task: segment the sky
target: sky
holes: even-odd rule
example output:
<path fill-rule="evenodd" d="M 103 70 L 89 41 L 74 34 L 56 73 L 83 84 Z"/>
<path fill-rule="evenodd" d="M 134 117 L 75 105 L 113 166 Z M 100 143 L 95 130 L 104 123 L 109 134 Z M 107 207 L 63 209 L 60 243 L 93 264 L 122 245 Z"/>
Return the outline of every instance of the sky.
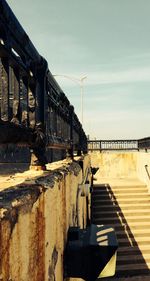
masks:
<path fill-rule="evenodd" d="M 83 83 L 84 88 L 83 99 L 83 127 L 86 133 L 92 139 L 136 139 L 150 136 L 150 61 L 150 0 L 44 0 L 8 0 L 7 2 L 11 8 L 41 55 L 45 57 L 49 64 L 49 68 L 53 75 L 57 75 L 57 81 L 73 105 L 80 121 L 82 120 L 81 107 L 80 79 L 85 76 L 87 77 Z M 64 77 L 60 75 L 69 76 Z"/>

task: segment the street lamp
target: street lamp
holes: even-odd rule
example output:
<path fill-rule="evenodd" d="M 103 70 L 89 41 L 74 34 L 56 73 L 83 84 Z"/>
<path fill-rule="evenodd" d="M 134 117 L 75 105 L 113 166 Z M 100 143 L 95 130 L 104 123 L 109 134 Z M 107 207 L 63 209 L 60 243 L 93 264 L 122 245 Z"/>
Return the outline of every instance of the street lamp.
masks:
<path fill-rule="evenodd" d="M 68 75 L 58 74 L 52 75 L 55 77 L 63 77 L 68 79 L 74 82 L 80 86 L 81 103 L 81 122 L 83 126 L 83 103 L 84 87 L 84 81 L 87 77 L 88 76 L 84 76 L 80 78 L 73 77 Z"/>

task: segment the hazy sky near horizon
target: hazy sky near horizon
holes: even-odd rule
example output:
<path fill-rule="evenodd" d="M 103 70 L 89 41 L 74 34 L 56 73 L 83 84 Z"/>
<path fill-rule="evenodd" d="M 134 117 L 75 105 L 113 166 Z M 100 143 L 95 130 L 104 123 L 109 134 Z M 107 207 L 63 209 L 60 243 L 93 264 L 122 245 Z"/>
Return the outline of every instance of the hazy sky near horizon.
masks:
<path fill-rule="evenodd" d="M 37 49 L 48 61 L 50 71 L 54 74 L 68 75 L 79 79 L 84 75 L 88 77 L 84 82 L 84 96 L 83 107 L 84 121 L 83 126 L 86 132 L 92 138 L 105 139 L 139 138 L 150 136 L 150 68 L 150 0 L 76 0 L 18 0 L 7 0 L 10 6 Z M 78 116 L 81 116 L 80 86 L 68 79 L 60 77 L 56 77 L 58 82 L 73 105 Z"/>

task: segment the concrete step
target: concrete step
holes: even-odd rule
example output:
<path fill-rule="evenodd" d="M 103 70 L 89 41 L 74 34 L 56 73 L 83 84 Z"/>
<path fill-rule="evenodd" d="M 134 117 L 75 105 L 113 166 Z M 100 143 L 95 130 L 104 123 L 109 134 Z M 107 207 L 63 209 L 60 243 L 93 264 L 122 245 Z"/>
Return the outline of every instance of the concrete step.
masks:
<path fill-rule="evenodd" d="M 137 246 L 138 243 L 138 247 L 140 245 L 149 245 L 150 243 L 150 236 L 146 237 L 136 237 L 136 239 L 132 236 L 131 238 L 131 236 L 124 238 L 119 238 L 117 235 L 117 239 L 120 247 L 123 246 L 130 246 L 130 244 L 133 248 L 133 246 Z"/>
<path fill-rule="evenodd" d="M 122 210 L 121 211 L 127 210 L 131 211 L 132 210 L 144 210 L 148 209 L 149 211 L 150 207 L 150 204 L 144 203 L 139 203 L 125 204 L 121 204 L 117 205 L 113 204 L 108 205 L 102 204 L 98 202 L 98 203 L 93 202 L 93 206 L 92 210 L 96 209 L 102 211 L 100 210 L 104 211 L 106 210 L 110 211 L 113 210 L 114 212 L 114 210 L 118 211 Z"/>
<path fill-rule="evenodd" d="M 125 193 L 123 194 L 130 193 L 135 193 L 133 192 L 139 193 L 144 192 L 148 192 L 148 191 L 147 187 L 143 187 L 138 189 L 136 188 L 133 189 L 133 188 L 128 189 L 130 188 L 126 188 L 116 189 L 117 190 L 113 189 L 109 190 L 105 189 L 101 190 L 99 189 L 95 190 L 95 188 L 92 192 L 93 195 L 100 194 L 102 194 L 111 193 L 111 192 L 115 194 L 120 194 Z"/>
<path fill-rule="evenodd" d="M 144 275 L 137 276 L 127 277 L 114 277 L 106 278 L 103 280 L 107 281 L 150 281 L 150 275 L 148 274 Z M 98 280 L 102 280 L 103 279 L 96 279 Z"/>
<path fill-rule="evenodd" d="M 118 184 L 98 184 L 100 185 L 94 184 L 93 189 L 93 190 L 97 190 L 108 189 L 108 190 L 113 189 L 117 189 L 115 190 L 120 189 L 118 190 L 127 189 L 136 189 L 143 188 L 147 188 L 147 185 L 143 183 L 140 182 L 139 184 L 132 184 L 132 183 L 125 185 L 127 184 L 121 184 L 121 186 L 118 182 Z"/>
<path fill-rule="evenodd" d="M 109 227 L 115 228 L 116 232 L 118 230 L 122 230 L 126 228 L 124 227 L 131 229 L 129 230 L 134 231 L 136 229 L 143 229 L 141 228 L 149 229 L 150 227 L 150 222 L 140 222 L 140 224 L 136 222 L 130 222 L 129 224 L 125 223 L 120 224 L 122 223 L 120 222 L 121 223 L 113 221 L 110 223 L 108 222 L 104 224 L 109 226 L 111 226 Z M 92 223 L 99 225 L 103 225 L 103 224 L 100 220 L 96 219 L 92 220 Z"/>
<path fill-rule="evenodd" d="M 150 264 L 148 261 L 147 265 L 143 260 L 143 263 L 139 264 L 127 264 L 117 265 L 117 266 L 116 270 L 118 275 L 118 272 L 126 275 L 127 276 L 135 274 L 139 274 L 145 272 L 143 271 L 148 272 L 149 272 L 150 268 Z"/>
<path fill-rule="evenodd" d="M 102 218 L 107 217 L 105 218 L 109 217 L 120 216 L 124 215 L 125 219 L 126 218 L 129 216 L 134 217 L 138 215 L 139 216 L 150 215 L 150 208 L 148 209 L 137 209 L 136 212 L 134 212 L 131 210 L 125 210 L 122 214 L 122 211 L 113 211 L 115 210 L 109 211 L 110 210 L 106 211 L 108 210 L 104 211 L 100 211 L 96 209 L 98 208 L 97 207 L 93 208 L 94 215 L 95 214 L 100 216 L 98 217 L 104 217 Z"/>
<path fill-rule="evenodd" d="M 106 200 L 102 198 L 98 198 L 96 197 L 91 199 L 93 200 L 92 202 L 96 203 L 100 202 L 98 203 L 109 204 L 113 202 L 118 203 L 120 204 L 118 205 L 122 204 L 126 204 L 127 203 L 132 204 L 133 202 L 133 204 L 137 203 L 135 204 L 140 203 L 146 203 L 150 205 L 150 199 L 149 197 L 145 198 L 142 198 L 136 199 L 136 203 L 134 198 L 130 198 L 120 199 L 117 201 L 118 200 L 114 200 L 114 198 L 106 199 Z"/>
<path fill-rule="evenodd" d="M 115 190 L 117 189 L 103 190 L 99 190 L 95 191 L 95 190 L 90 193 L 94 196 L 105 194 L 112 194 L 116 195 L 129 194 L 135 193 L 137 194 L 144 193 L 148 195 L 150 195 L 148 192 L 148 189 L 146 188 L 134 189 L 130 188 L 132 189 L 119 189 Z"/>
<path fill-rule="evenodd" d="M 130 193 L 120 194 L 113 194 L 113 195 L 109 193 L 110 194 L 106 193 L 108 194 L 99 194 L 93 195 L 93 200 L 101 199 L 104 200 L 110 199 L 110 200 L 114 198 L 119 199 L 119 201 L 122 199 L 132 199 L 130 198 L 138 199 L 143 198 L 148 199 L 148 196 L 146 192 L 144 193 L 132 193 L 128 194 Z M 149 197 L 150 199 L 150 194 Z"/>
<path fill-rule="evenodd" d="M 134 202 L 133 200 L 131 201 L 129 201 L 129 200 L 125 202 L 124 200 L 123 202 L 117 201 L 119 202 L 115 201 L 111 201 L 109 200 L 103 201 L 105 200 L 101 201 L 102 200 L 94 201 L 96 200 L 92 201 L 92 203 L 94 207 L 99 206 L 97 207 L 101 206 L 101 207 L 103 206 L 110 207 L 108 206 L 113 207 L 111 206 L 116 207 L 114 206 L 119 207 L 122 209 L 122 207 L 127 207 L 132 209 L 133 208 L 134 210 L 134 207 L 145 207 L 145 206 L 149 208 L 150 208 L 150 201 L 142 200 L 140 202 L 138 201 Z"/>
<path fill-rule="evenodd" d="M 150 245 L 140 245 L 139 247 L 137 246 L 133 247 L 133 246 L 128 247 L 130 246 L 125 246 L 119 247 L 117 251 L 119 257 L 120 254 L 121 256 L 124 255 L 136 255 L 134 254 L 138 255 L 140 253 L 145 254 L 149 254 L 150 252 Z"/>
<path fill-rule="evenodd" d="M 120 230 L 118 230 L 117 233 L 117 238 L 122 238 L 127 236 L 131 236 L 132 237 L 133 235 L 136 240 L 136 237 L 145 237 L 149 236 L 150 238 L 150 229 L 135 229 L 133 233 L 130 229 L 128 230 L 129 229 L 123 231 L 123 230 L 118 231 Z"/>
<path fill-rule="evenodd" d="M 103 280 L 107 281 L 150 281 L 150 275 L 148 274 L 144 275 L 137 276 L 127 277 L 114 277 L 106 278 Z M 96 279 L 98 280 L 102 280 L 103 279 Z"/>
<path fill-rule="evenodd" d="M 92 189 L 92 194 L 95 195 L 101 194 L 103 193 L 107 193 L 105 192 L 110 193 L 116 194 L 129 193 L 135 193 L 135 192 L 139 193 L 144 192 L 148 192 L 148 188 L 146 187 L 134 188 L 130 187 L 132 188 L 128 188 L 112 189 L 114 188 L 106 189 L 96 189 L 98 190 Z"/>
<path fill-rule="evenodd" d="M 104 224 L 105 223 L 109 223 L 109 222 L 111 223 L 115 221 L 120 221 L 124 223 L 129 222 L 127 223 L 132 222 L 136 222 L 138 223 L 143 222 L 147 220 L 149 220 L 150 222 L 150 214 L 143 215 L 139 216 L 140 215 L 130 216 L 119 216 L 115 215 L 117 216 L 108 217 L 100 216 L 100 215 L 99 211 L 98 213 L 95 212 L 92 217 L 94 218 L 92 219 L 99 219 L 100 222 Z"/>
<path fill-rule="evenodd" d="M 145 262 L 150 262 L 150 253 L 145 253 L 145 254 L 143 257 L 142 255 L 139 251 L 139 254 L 133 255 L 126 255 L 118 256 L 117 263 L 118 265 L 123 263 L 124 265 L 124 263 L 128 264 L 132 263 L 133 264 L 143 262 L 143 259 L 147 261 Z"/>

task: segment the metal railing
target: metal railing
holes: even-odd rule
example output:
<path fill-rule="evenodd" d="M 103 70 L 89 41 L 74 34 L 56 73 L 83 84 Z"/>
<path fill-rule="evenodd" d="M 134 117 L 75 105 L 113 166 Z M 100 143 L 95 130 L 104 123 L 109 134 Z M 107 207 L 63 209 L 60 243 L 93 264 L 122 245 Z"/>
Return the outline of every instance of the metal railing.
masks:
<path fill-rule="evenodd" d="M 108 151 L 115 150 L 138 150 L 138 140 L 89 140 L 88 143 L 88 150 L 93 151 L 101 151 L 110 150 Z"/>
<path fill-rule="evenodd" d="M 24 146 L 29 146 L 34 155 L 34 163 L 44 166 L 47 161 L 45 152 L 47 147 L 58 149 L 67 150 L 72 157 L 75 150 L 80 154 L 87 151 L 87 139 L 85 134 L 72 105 L 67 98 L 49 70 L 47 62 L 38 52 L 21 26 L 5 0 L 0 0 L 0 136 L 0 145 L 11 143 Z"/>
<path fill-rule="evenodd" d="M 150 137 L 146 137 L 148 138 L 145 138 L 137 140 L 88 140 L 88 150 L 91 151 L 107 151 L 115 150 L 119 151 L 124 150 L 124 151 L 135 150 L 143 150 L 148 151 L 150 148 Z"/>

